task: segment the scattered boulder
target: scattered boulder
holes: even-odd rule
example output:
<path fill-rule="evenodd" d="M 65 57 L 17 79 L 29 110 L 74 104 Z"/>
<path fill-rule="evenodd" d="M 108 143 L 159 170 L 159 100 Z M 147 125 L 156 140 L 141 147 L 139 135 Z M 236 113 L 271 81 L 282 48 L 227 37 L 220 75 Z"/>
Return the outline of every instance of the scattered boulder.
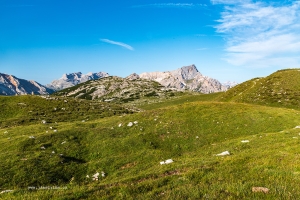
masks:
<path fill-rule="evenodd" d="M 99 177 L 98 179 L 99 175 L 99 173 L 98 172 L 92 176 L 92 180 L 98 181 Z"/>
<path fill-rule="evenodd" d="M 35 137 L 33 136 L 29 136 L 30 139 L 35 139 Z"/>
<path fill-rule="evenodd" d="M 45 124 L 47 123 L 46 120 L 42 120 L 42 123 Z"/>
<path fill-rule="evenodd" d="M 265 187 L 252 187 L 252 192 L 261 192 L 267 194 L 265 193 L 269 193 L 269 189 Z"/>
<path fill-rule="evenodd" d="M 229 151 L 225 151 L 219 154 L 216 155 L 218 156 L 223 156 L 230 155 L 230 152 Z"/>
<path fill-rule="evenodd" d="M 0 192 L 0 194 L 11 192 L 13 192 L 13 190 L 4 190 Z"/>
<path fill-rule="evenodd" d="M 245 143 L 249 143 L 249 140 L 243 140 L 240 142 Z"/>
<path fill-rule="evenodd" d="M 169 160 L 161 161 L 160 163 L 161 165 L 165 164 L 169 164 L 175 162 L 171 159 L 167 159 Z"/>
<path fill-rule="evenodd" d="M 127 126 L 129 127 L 133 126 L 133 123 L 131 122 L 129 122 Z"/>

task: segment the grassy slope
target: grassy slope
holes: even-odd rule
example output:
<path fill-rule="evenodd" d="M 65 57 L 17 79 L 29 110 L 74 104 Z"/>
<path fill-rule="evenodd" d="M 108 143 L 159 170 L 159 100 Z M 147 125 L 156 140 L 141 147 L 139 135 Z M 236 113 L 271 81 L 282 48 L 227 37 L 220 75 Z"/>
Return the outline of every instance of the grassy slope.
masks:
<path fill-rule="evenodd" d="M 250 80 L 240 84 L 221 95 L 219 99 L 222 101 L 230 102 L 228 101 L 251 103 L 280 107 L 300 108 L 300 86 L 299 82 L 300 78 L 300 69 L 289 69 L 287 70 L 281 70 L 274 73 L 264 78 L 258 78 Z"/>
<path fill-rule="evenodd" d="M 40 123 L 43 119 L 50 123 L 66 121 L 75 121 L 82 120 L 93 119 L 116 115 L 126 113 L 131 113 L 133 112 L 120 105 L 79 100 L 69 98 L 57 97 L 52 97 L 52 99 L 46 99 L 36 96 L 27 95 L 25 96 L 14 96 L 8 97 L 0 96 L 0 104 L 1 108 L 0 117 L 0 128 L 3 127 L 15 126 Z"/>
<path fill-rule="evenodd" d="M 199 102 L 181 104 L 180 100 L 173 102 L 174 106 L 156 109 L 122 117 L 112 117 L 87 122 L 59 123 L 54 126 L 59 132 L 53 132 L 48 125 L 41 124 L 19 127 L 1 129 L 0 136 L 1 153 L 0 159 L 8 162 L 0 164 L 0 181 L 1 189 L 17 189 L 14 193 L 0 194 L 5 198 L 73 199 L 86 198 L 95 199 L 99 198 L 106 199 L 114 198 L 125 199 L 182 199 L 186 198 L 231 199 L 294 199 L 300 196 L 299 180 L 300 176 L 298 141 L 299 131 L 292 128 L 300 124 L 299 111 L 282 108 L 275 108 L 256 105 L 233 103 Z M 67 190 L 28 190 L 27 186 L 51 186 L 49 185 L 67 186 Z M 264 186 L 272 189 L 268 195 L 251 192 L 251 186 Z M 102 171 L 108 175 L 96 182 L 86 178 L 87 173 L 89 176 Z M 230 151 L 232 155 L 225 157 L 218 157 L 214 155 L 226 150 Z M 174 159 L 174 163 L 160 166 L 159 162 L 170 158 Z M 138 121 L 138 124 L 131 127 L 126 126 L 129 122 Z M 242 144 L 241 140 L 250 139 L 250 143 Z M 36 139 L 29 139 L 30 135 L 35 135 Z M 47 148 L 41 151 L 41 145 Z M 157 108 L 162 105 L 156 104 Z M 121 122 L 122 126 L 118 127 Z"/>

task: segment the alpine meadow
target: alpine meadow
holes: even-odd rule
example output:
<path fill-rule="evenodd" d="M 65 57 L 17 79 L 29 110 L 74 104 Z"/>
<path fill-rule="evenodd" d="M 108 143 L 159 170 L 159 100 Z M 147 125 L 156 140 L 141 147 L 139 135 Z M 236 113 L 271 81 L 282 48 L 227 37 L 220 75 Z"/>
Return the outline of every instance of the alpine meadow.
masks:
<path fill-rule="evenodd" d="M 208 94 L 186 91 L 162 91 L 158 83 L 150 82 L 142 79 L 126 80 L 126 85 L 132 87 L 126 94 L 134 98 L 129 99 L 111 94 L 116 100 L 106 101 L 100 98 L 91 100 L 87 95 L 80 95 L 84 98 L 68 97 L 67 92 L 71 94 L 79 88 L 87 88 L 102 83 L 110 85 L 117 81 L 112 77 L 86 82 L 48 96 L 25 95 L 0 97 L 1 111 L 0 119 L 1 133 L 0 175 L 1 199 L 298 199 L 300 195 L 299 181 L 300 177 L 299 149 L 300 129 L 300 100 L 299 85 L 300 69 L 289 69 L 276 72 L 267 77 L 253 79 L 240 84 L 224 92 Z M 131 95 L 147 86 L 151 86 L 152 90 L 147 93 L 156 95 Z"/>

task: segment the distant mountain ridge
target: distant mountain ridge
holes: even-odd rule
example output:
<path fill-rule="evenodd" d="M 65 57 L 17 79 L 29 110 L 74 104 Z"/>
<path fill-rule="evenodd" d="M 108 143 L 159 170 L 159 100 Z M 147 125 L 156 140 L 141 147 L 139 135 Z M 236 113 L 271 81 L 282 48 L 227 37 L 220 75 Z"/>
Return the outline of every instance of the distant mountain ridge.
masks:
<path fill-rule="evenodd" d="M 172 89 L 181 91 L 186 90 L 194 91 L 204 93 L 211 93 L 225 91 L 229 88 L 226 86 L 221 84 L 218 80 L 202 75 L 198 70 L 195 65 L 186 66 L 172 71 L 160 72 L 146 72 L 139 75 L 142 79 L 154 80 L 158 82 L 167 88 L 171 88 Z"/>
<path fill-rule="evenodd" d="M 51 83 L 46 86 L 57 91 L 60 90 L 74 86 L 78 84 L 83 83 L 90 80 L 96 80 L 104 77 L 108 77 L 109 75 L 108 73 L 104 72 L 92 73 L 92 72 L 85 74 L 80 73 L 82 72 L 78 72 L 74 73 L 64 74 L 63 75 L 60 79 L 52 81 Z"/>
<path fill-rule="evenodd" d="M 30 81 L 18 78 L 12 75 L 11 75 L 0 73 L 0 95 L 14 95 L 18 94 L 22 95 L 27 94 L 36 94 L 41 95 L 50 94 L 54 92 L 55 91 L 51 89 L 44 86 L 40 84 L 35 81 L 31 80 Z"/>
<path fill-rule="evenodd" d="M 158 72 L 146 72 L 139 75 L 135 73 L 129 75 L 126 79 L 130 80 L 143 79 L 151 81 L 155 81 L 159 83 L 167 89 L 178 91 L 185 91 L 185 90 L 204 93 L 210 93 L 226 91 L 237 84 L 234 82 L 229 82 L 222 84 L 217 80 L 203 75 L 199 72 L 195 65 L 190 65 L 172 71 Z M 50 94 L 54 92 L 66 89 L 91 80 L 96 80 L 111 76 L 107 73 L 103 72 L 82 74 L 81 72 L 72 73 L 64 74 L 60 79 L 52 81 L 51 83 L 44 86 L 34 81 L 29 81 L 22 79 L 17 78 L 11 75 L 1 74 L 0 79 L 0 94 L 5 95 L 26 94 L 30 93 L 39 94 Z"/>

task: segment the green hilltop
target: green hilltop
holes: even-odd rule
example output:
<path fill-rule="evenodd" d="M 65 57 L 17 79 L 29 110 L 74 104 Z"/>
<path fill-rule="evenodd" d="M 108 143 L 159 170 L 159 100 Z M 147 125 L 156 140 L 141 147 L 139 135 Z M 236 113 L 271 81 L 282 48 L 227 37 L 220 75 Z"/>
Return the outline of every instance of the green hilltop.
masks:
<path fill-rule="evenodd" d="M 38 96 L 26 96 L 0 97 L 1 112 L 0 117 L 0 199 L 296 199 L 300 198 L 300 165 L 299 161 L 300 127 L 299 89 L 300 85 L 297 81 L 300 72 L 295 69 L 279 71 L 265 78 L 254 79 L 241 84 L 224 93 L 204 94 L 184 92 L 160 98 L 156 96 L 140 96 L 132 101 L 124 102 L 119 101 L 103 102 L 102 99 L 86 100 L 78 98 L 59 96 L 42 97 Z M 252 192 L 253 187 L 269 188 L 269 192 Z M 224 156 L 216 155 L 227 151 L 231 154 Z M 171 158 L 173 162 L 167 164 L 163 163 Z M 135 88 L 130 91 L 140 90 L 142 88 Z"/>
<path fill-rule="evenodd" d="M 273 106 L 296 107 L 300 107 L 300 69 L 287 69 L 278 71 L 264 78 L 255 78 L 238 85 L 224 93 L 224 94 L 220 96 L 220 101 L 228 101 L 250 103 L 268 105 Z"/>

